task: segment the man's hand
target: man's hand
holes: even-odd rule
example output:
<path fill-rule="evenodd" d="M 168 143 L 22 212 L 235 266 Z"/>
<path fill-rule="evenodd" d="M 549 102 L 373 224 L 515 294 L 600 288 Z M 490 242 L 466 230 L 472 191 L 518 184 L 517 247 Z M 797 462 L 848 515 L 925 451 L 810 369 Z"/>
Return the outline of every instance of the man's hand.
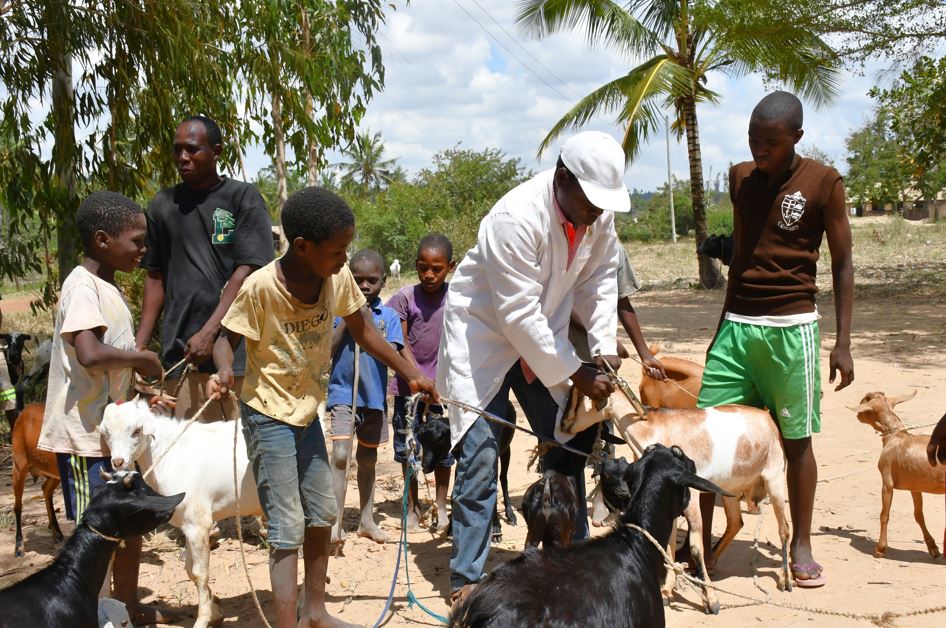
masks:
<path fill-rule="evenodd" d="M 440 397 L 433 381 L 418 372 L 417 375 L 406 380 L 409 387 L 412 393 L 422 392 L 427 394 L 430 398 L 432 403 L 436 404 L 440 403 Z"/>
<path fill-rule="evenodd" d="M 229 392 L 233 386 L 235 378 L 231 369 L 221 369 L 213 376 L 208 380 L 206 391 L 208 398 L 221 398 Z"/>
<path fill-rule="evenodd" d="M 932 466 L 936 466 L 937 462 L 946 465 L 946 415 L 944 415 L 935 427 L 929 441 L 927 448 L 927 453 L 929 461 Z"/>
<path fill-rule="evenodd" d="M 160 377 L 163 373 L 163 367 L 157 354 L 151 351 L 146 350 L 144 351 L 139 351 L 136 360 L 137 363 L 134 368 L 135 371 L 144 376 L 151 377 Z"/>
<path fill-rule="evenodd" d="M 829 384 L 833 384 L 836 378 L 836 374 L 840 372 L 841 380 L 834 390 L 838 391 L 850 385 L 854 380 L 854 371 L 853 360 L 851 356 L 849 347 L 841 346 L 836 344 L 830 355 L 829 363 L 830 367 L 830 371 Z"/>
<path fill-rule="evenodd" d="M 616 372 L 620 369 L 621 363 L 621 358 L 616 355 L 611 355 L 605 356 L 597 355 L 594 359 L 596 365 L 600 371 L 608 372 L 605 366 L 605 363 L 609 364 L 611 368 Z"/>
<path fill-rule="evenodd" d="M 606 374 L 586 365 L 582 365 L 571 377 L 573 383 L 580 393 L 596 401 L 605 399 L 615 390 L 610 380 Z"/>
<path fill-rule="evenodd" d="M 218 335 L 214 332 L 209 332 L 202 329 L 193 335 L 187 342 L 185 348 L 185 357 L 187 361 L 198 366 L 212 355 L 214 343 Z"/>

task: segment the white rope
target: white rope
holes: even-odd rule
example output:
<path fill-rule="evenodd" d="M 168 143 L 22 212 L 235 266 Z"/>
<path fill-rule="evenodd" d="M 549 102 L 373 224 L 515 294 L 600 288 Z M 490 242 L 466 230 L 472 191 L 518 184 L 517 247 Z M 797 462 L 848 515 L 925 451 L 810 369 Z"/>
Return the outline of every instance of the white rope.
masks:
<path fill-rule="evenodd" d="M 185 424 L 181 430 L 164 451 L 154 460 L 149 468 L 142 476 L 144 480 L 147 480 L 163 459 L 171 450 L 193 423 L 195 423 L 211 403 L 217 399 L 217 397 L 209 397 L 196 412 L 191 419 L 187 420 Z"/>

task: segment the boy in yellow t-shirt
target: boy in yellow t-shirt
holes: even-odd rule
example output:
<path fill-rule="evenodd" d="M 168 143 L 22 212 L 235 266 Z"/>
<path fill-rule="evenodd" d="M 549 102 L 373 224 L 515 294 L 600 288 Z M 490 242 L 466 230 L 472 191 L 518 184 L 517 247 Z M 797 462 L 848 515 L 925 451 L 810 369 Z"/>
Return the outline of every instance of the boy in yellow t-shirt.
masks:
<path fill-rule="evenodd" d="M 219 377 L 208 384 L 208 396 L 227 391 L 233 382 L 233 349 L 242 337 L 246 339 L 247 363 L 240 404 L 244 434 L 268 528 L 271 584 L 275 600 L 278 628 L 296 627 L 298 548 L 302 547 L 305 566 L 305 607 L 299 626 L 346 625 L 327 614 L 324 589 L 331 527 L 338 517 L 324 435 L 316 416 L 318 404 L 325 399 L 331 360 L 331 344 L 334 316 L 342 316 L 349 332 L 360 346 L 404 377 L 412 389 L 436 395 L 433 382 L 395 351 L 361 310 L 366 302 L 346 264 L 346 250 L 354 236 L 354 215 L 343 199 L 321 187 L 308 187 L 290 196 L 282 210 L 282 226 L 290 246 L 286 254 L 248 277 L 222 322 L 225 331 L 217 341 L 213 353 Z"/>

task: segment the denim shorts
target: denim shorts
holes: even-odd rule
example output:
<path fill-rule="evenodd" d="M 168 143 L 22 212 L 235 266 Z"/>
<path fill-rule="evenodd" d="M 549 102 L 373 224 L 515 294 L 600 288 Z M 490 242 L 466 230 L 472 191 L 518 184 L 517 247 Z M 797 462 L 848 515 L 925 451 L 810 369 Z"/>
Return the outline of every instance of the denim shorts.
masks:
<path fill-rule="evenodd" d="M 261 505 L 267 519 L 268 543 L 275 549 L 295 549 L 303 546 L 305 527 L 331 527 L 337 519 L 337 508 L 324 437 L 319 420 L 315 420 L 305 427 L 294 426 L 265 415 L 241 402 L 240 407 L 248 457 L 253 469 Z"/>
<path fill-rule="evenodd" d="M 360 445 L 375 449 L 388 440 L 388 428 L 384 410 L 364 408 L 356 408 L 356 417 L 352 417 L 352 407 L 344 405 L 337 405 L 330 408 L 332 440 L 350 440 L 352 431 L 352 423 L 354 422 L 356 436 Z"/>
<path fill-rule="evenodd" d="M 394 397 L 392 420 L 392 425 L 394 432 L 393 440 L 394 454 L 394 460 L 403 464 L 408 461 L 408 454 L 405 431 L 407 426 L 406 408 L 408 397 L 399 395 Z M 418 403 L 413 421 L 412 428 L 416 433 L 421 424 L 421 417 L 424 411 L 424 405 L 423 402 Z M 453 465 L 455 460 L 453 454 L 449 453 L 438 466 L 449 467 Z M 441 406 L 430 405 L 427 412 L 442 413 Z M 422 454 L 419 450 L 416 454 L 419 460 Z"/>

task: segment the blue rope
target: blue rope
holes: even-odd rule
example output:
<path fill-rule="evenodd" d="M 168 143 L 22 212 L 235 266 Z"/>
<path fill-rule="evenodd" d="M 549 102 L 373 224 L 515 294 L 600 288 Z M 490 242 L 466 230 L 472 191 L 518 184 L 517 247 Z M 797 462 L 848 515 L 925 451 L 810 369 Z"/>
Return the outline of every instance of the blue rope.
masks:
<path fill-rule="evenodd" d="M 415 474 L 416 457 L 412 430 L 409 426 L 407 443 L 410 454 L 406 472 L 402 500 L 401 531 L 395 568 L 387 600 L 381 615 L 373 627 L 379 628 L 390 610 L 392 604 L 399 571 L 402 552 L 405 558 L 404 562 L 407 585 L 407 591 L 408 609 L 415 605 L 427 614 L 445 625 L 449 623 L 447 618 L 435 613 L 422 604 L 411 589 L 409 570 L 407 529 L 408 493 L 411 481 Z M 413 412 L 404 413 L 409 417 L 413 416 Z"/>

